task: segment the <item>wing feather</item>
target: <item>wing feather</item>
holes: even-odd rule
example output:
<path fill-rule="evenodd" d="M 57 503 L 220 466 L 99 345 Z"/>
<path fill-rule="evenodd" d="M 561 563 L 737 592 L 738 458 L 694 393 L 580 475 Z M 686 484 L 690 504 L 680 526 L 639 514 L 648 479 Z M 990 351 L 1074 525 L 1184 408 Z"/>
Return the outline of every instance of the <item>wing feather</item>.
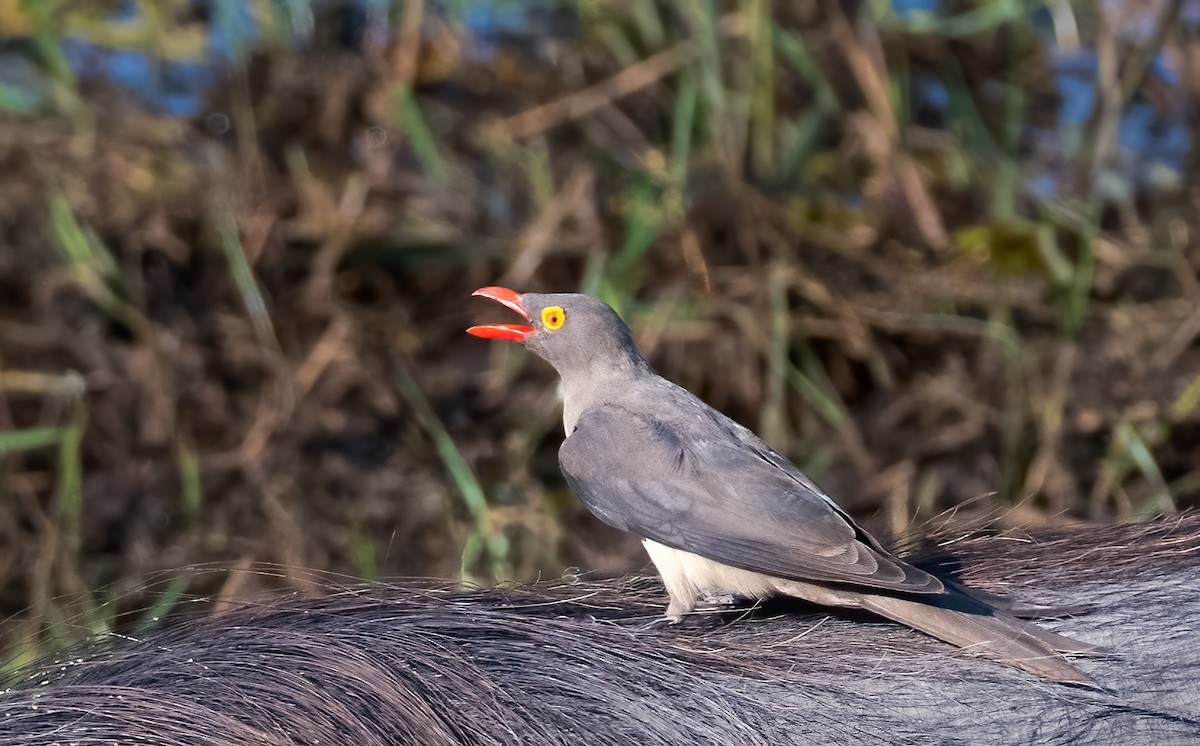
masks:
<path fill-rule="evenodd" d="M 559 450 L 560 466 L 570 487 L 596 516 L 613 527 L 736 567 L 790 579 L 845 584 L 912 593 L 941 593 L 945 590 L 940 580 L 890 555 L 793 466 L 736 423 L 713 420 L 706 426 L 655 419 L 618 404 L 606 403 L 586 409 Z M 703 419 L 703 411 L 687 412 Z"/>

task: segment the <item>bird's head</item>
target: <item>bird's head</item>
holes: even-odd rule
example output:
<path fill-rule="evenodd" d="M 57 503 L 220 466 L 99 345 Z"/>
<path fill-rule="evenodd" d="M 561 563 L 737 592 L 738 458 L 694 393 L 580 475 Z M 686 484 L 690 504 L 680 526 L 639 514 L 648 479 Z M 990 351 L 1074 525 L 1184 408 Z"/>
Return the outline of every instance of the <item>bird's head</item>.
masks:
<path fill-rule="evenodd" d="M 634 344 L 629 328 L 611 307 L 598 299 L 582 294 L 558 293 L 554 294 L 520 293 L 501 287 L 483 287 L 472 294 L 491 299 L 522 315 L 529 324 L 490 324 L 470 327 L 467 332 L 478 337 L 523 342 L 530 351 L 549 362 L 564 379 L 577 373 L 592 374 L 603 371 L 640 370 L 648 367 Z"/>

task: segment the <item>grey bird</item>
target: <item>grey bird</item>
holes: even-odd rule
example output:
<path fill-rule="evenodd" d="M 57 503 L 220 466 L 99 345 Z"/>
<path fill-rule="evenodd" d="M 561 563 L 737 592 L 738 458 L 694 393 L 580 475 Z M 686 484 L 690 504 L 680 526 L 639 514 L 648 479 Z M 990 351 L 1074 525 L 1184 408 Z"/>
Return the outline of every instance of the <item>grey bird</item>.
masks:
<path fill-rule="evenodd" d="M 755 600 L 781 594 L 828 606 L 867 610 L 973 652 L 1057 682 L 1094 686 L 1094 681 L 1059 654 L 1099 654 L 1096 647 L 1055 634 L 1018 618 L 1058 615 L 1016 605 L 939 578 L 892 555 L 798 469 L 749 430 L 709 406 L 683 388 L 657 375 L 635 346 L 630 329 L 609 305 L 583 294 L 521 294 L 502 287 L 485 287 L 474 292 L 521 314 L 529 324 L 491 324 L 471 327 L 467 332 L 478 337 L 518 341 L 554 367 L 562 380 L 565 439 L 559 451 L 559 465 L 571 489 L 593 514 L 612 527 L 639 535 L 670 596 L 665 617 L 675 623 L 695 608 L 699 596 L 716 593 Z"/>

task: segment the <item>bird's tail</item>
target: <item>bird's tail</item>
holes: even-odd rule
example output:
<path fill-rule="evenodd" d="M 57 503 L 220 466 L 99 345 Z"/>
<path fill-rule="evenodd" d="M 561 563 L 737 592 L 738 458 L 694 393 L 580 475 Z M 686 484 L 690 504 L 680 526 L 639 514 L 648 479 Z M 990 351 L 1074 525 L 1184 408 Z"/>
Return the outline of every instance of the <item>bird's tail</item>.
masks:
<path fill-rule="evenodd" d="M 956 582 L 941 578 L 943 582 L 951 591 L 963 594 L 1019 619 L 1051 619 L 1086 614 L 1095 610 L 1097 605 L 1090 603 L 1051 606 L 1026 603 L 1004 596 L 983 591 L 977 588 L 967 588 Z"/>
<path fill-rule="evenodd" d="M 1104 653 L 1100 648 L 1059 635 L 968 598 L 953 594 L 952 602 L 965 606 L 964 610 L 931 604 L 932 599 L 920 602 L 898 597 L 872 594 L 864 596 L 861 607 L 889 619 L 909 626 L 969 651 L 1021 669 L 1049 680 L 1098 688 L 1097 683 L 1060 654 L 1095 655 Z"/>

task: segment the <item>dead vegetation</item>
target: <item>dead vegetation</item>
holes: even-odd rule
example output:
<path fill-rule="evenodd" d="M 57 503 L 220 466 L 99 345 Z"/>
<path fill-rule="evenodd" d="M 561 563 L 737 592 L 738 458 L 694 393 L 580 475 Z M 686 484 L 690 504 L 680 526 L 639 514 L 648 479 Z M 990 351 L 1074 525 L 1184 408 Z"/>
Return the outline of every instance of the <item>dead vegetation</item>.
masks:
<path fill-rule="evenodd" d="M 550 371 L 514 351 L 473 341 L 461 330 L 491 310 L 468 299 L 480 284 L 598 293 L 625 314 L 658 370 L 764 435 L 853 511 L 896 533 L 952 509 L 1018 524 L 1134 520 L 1196 503 L 1200 490 L 1200 268 L 1193 156 L 1178 165 L 1180 187 L 1156 188 L 1113 138 L 1128 107 L 1150 101 L 1168 124 L 1194 121 L 1194 88 L 1163 90 L 1164 79 L 1134 65 L 1146 51 L 1175 55 L 1189 80 L 1195 40 L 1182 31 L 1117 43 L 1104 17 L 1079 16 L 1100 70 L 1095 107 L 1071 149 L 1045 135 L 1047 111 L 1059 105 L 1052 48 L 1018 19 L 972 31 L 845 15 L 837 4 L 812 3 L 787 12 L 754 2 L 710 16 L 688 5 L 599 4 L 573 26 L 537 15 L 484 61 L 472 61 L 462 26 L 412 2 L 382 37 L 335 32 L 348 20 L 315 2 L 322 29 L 302 50 L 263 48 L 238 58 L 195 117 L 154 116 L 101 80 L 54 78 L 57 94 L 34 111 L 0 114 L 0 603 L 14 617 L 4 636 L 27 651 L 109 628 L 120 614 L 162 615 L 185 590 L 235 600 L 257 589 L 234 578 L 146 598 L 126 592 L 160 569 L 210 562 L 273 562 L 298 571 L 272 582 L 307 588 L 303 568 L 476 579 L 554 577 L 568 565 L 609 571 L 643 563 L 638 544 L 598 526 L 565 491 L 555 463 L 559 424 Z M 922 110 L 918 82 L 939 75 L 953 106 Z M 1048 172 L 1061 178 L 1051 198 L 1034 188 Z M 85 610 L 66 615 L 61 596 Z"/>

